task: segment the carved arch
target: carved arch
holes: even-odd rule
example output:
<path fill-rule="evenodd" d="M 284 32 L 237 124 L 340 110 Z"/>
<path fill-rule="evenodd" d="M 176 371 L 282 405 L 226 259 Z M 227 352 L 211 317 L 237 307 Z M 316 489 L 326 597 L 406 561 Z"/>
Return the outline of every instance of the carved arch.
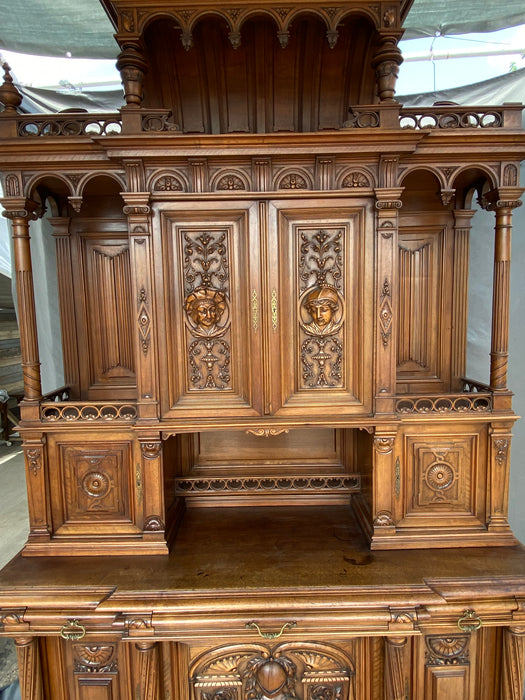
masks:
<path fill-rule="evenodd" d="M 89 172 L 84 175 L 79 182 L 76 189 L 76 193 L 79 196 L 83 196 L 84 191 L 89 182 L 97 178 L 111 179 L 121 186 L 123 192 L 126 190 L 126 183 L 124 175 L 113 171 L 92 171 L 94 172 Z"/>
<path fill-rule="evenodd" d="M 405 168 L 402 172 L 400 172 L 398 185 L 401 186 L 403 185 L 403 181 L 410 175 L 418 171 L 424 171 L 428 172 L 435 177 L 441 189 L 445 189 L 447 185 L 446 179 L 443 172 L 442 172 L 437 168 L 431 166 L 425 165 L 420 165 L 418 164 L 413 166 Z"/>
<path fill-rule="evenodd" d="M 451 180 L 451 186 L 455 187 L 459 178 L 469 172 L 480 172 L 486 176 L 488 187 L 483 187 L 484 191 L 486 189 L 490 190 L 497 188 L 499 185 L 498 175 L 494 170 L 485 164 L 479 163 L 472 163 L 459 168 L 454 173 Z"/>
<path fill-rule="evenodd" d="M 68 177 L 61 173 L 54 171 L 51 177 L 49 173 L 40 172 L 30 177 L 24 184 L 24 196 L 29 199 L 33 199 L 36 190 L 44 185 L 52 192 L 51 184 L 55 181 L 65 186 L 67 190 L 68 195 L 74 195 L 74 186 Z"/>

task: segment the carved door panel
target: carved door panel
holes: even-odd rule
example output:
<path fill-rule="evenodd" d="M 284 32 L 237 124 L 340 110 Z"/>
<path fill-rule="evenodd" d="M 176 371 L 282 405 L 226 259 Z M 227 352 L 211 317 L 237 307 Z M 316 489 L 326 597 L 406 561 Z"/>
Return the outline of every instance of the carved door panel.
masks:
<path fill-rule="evenodd" d="M 82 272 L 82 283 L 76 285 L 76 308 L 81 393 L 83 398 L 92 400 L 112 398 L 134 398 L 136 394 L 135 365 L 131 330 L 132 326 L 130 260 L 127 234 L 108 233 L 80 234 L 76 240 L 79 267 Z"/>
<path fill-rule="evenodd" d="M 339 413 L 362 413 L 371 409 L 372 309 L 373 292 L 371 275 L 364 275 L 366 263 L 371 267 L 371 233 L 370 229 L 371 213 L 364 203 L 317 200 L 309 202 L 286 201 L 270 203 L 269 285 L 270 325 L 268 332 L 271 363 L 271 387 L 269 412 L 281 415 L 303 414 L 309 411 L 316 415 Z"/>
<path fill-rule="evenodd" d="M 171 205 L 161 215 L 162 257 L 166 276 L 164 306 L 165 332 L 161 338 L 161 354 L 167 361 L 165 372 L 168 382 L 163 391 L 163 415 L 207 416 L 220 415 L 257 415 L 261 411 L 262 389 L 262 352 L 259 303 L 260 295 L 259 284 L 260 246 L 256 206 L 249 203 L 227 203 L 200 202 L 193 208 L 187 204 Z"/>

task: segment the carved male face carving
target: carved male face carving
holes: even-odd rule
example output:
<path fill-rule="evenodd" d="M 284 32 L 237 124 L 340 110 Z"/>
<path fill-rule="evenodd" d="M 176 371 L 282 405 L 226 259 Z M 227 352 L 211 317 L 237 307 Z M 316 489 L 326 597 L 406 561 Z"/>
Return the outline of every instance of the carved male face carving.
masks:
<path fill-rule="evenodd" d="M 226 310 L 227 304 L 225 295 L 222 291 L 209 288 L 199 288 L 187 296 L 185 303 L 185 309 L 193 324 L 197 331 L 207 335 L 216 331 L 223 330 L 217 328 Z"/>

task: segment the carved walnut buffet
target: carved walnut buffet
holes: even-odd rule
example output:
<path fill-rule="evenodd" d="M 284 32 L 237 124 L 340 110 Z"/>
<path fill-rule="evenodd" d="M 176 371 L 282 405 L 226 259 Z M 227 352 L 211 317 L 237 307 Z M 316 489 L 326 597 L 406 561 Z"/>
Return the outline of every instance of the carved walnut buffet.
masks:
<path fill-rule="evenodd" d="M 519 165 L 525 154 L 520 106 L 405 108 L 394 100 L 402 22 L 411 0 L 346 1 L 333 8 L 307 1 L 188 4 L 148 0 L 104 0 L 115 27 L 126 104 L 118 114 L 19 114 L 20 97 L 5 66 L 0 125 L 4 214 L 12 223 L 25 390 L 20 427 L 26 461 L 31 534 L 24 549 L 0 574 L 1 633 L 16 639 L 23 699 L 318 700 L 521 699 L 525 658 L 525 555 L 507 522 L 508 474 L 513 411 L 507 380 L 511 212 L 520 204 Z M 494 214 L 494 280 L 489 384 L 465 378 L 469 241 L 474 200 Z M 30 243 L 31 221 L 47 218 L 55 238 L 63 365 L 67 386 L 43 397 L 40 370 Z"/>

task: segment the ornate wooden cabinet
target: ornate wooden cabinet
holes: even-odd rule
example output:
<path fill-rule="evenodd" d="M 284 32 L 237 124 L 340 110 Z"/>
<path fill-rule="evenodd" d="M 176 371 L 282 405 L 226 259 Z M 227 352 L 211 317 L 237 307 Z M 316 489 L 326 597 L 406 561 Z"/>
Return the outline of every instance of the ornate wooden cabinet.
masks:
<path fill-rule="evenodd" d="M 25 388 L 20 427 L 26 459 L 31 533 L 22 552 L 0 575 L 2 634 L 16 638 L 24 698 L 231 700 L 521 699 L 525 648 L 525 556 L 507 521 L 509 453 L 514 416 L 507 378 L 511 211 L 520 204 L 519 164 L 525 153 L 520 104 L 483 108 L 437 105 L 431 109 L 406 109 L 394 100 L 402 22 L 411 2 L 348 0 L 336 8 L 309 3 L 187 4 L 133 0 L 104 2 L 115 25 L 126 105 L 116 114 L 19 115 L 20 97 L 5 66 L 0 127 L 5 215 L 12 221 Z M 477 205 L 494 213 L 494 268 L 489 383 L 465 378 L 470 229 Z M 64 387 L 43 396 L 34 298 L 46 292 L 33 282 L 40 261 L 31 257 L 30 232 L 55 247 L 59 303 Z"/>

